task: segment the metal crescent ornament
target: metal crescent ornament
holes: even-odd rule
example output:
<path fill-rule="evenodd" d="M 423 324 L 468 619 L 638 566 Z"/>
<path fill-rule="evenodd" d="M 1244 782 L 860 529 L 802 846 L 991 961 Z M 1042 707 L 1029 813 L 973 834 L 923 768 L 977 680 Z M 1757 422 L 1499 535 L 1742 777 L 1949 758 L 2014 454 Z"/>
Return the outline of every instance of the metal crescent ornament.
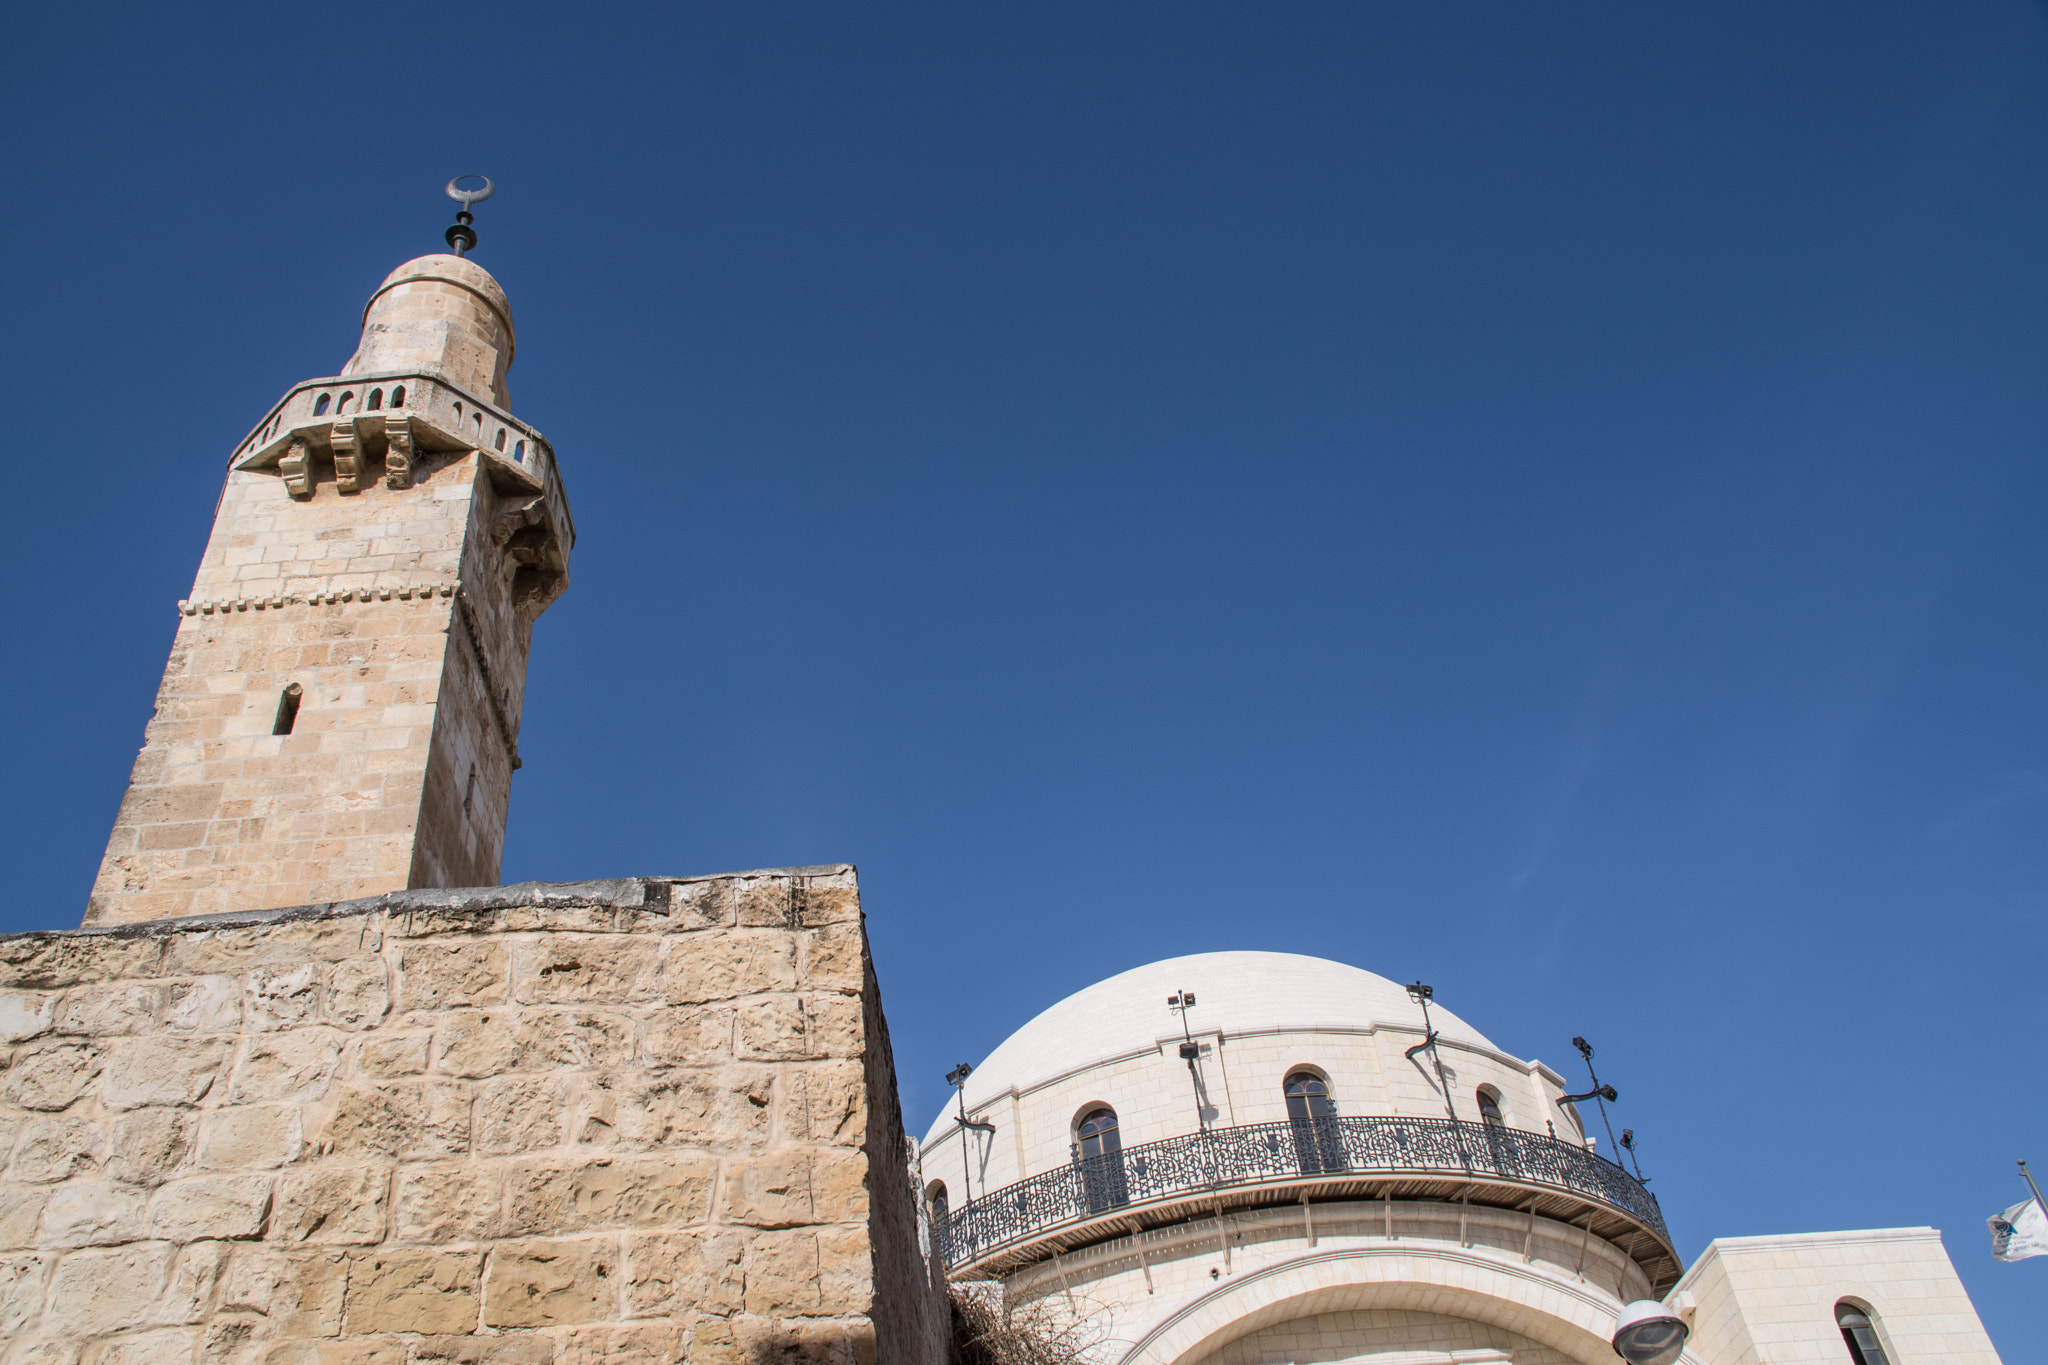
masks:
<path fill-rule="evenodd" d="M 467 208 L 490 198 L 495 193 L 495 186 L 489 178 L 479 175 L 472 176 L 458 176 L 449 181 L 445 190 L 446 196 Z M 482 180 L 483 184 L 482 189 L 468 190 L 457 188 L 460 180 L 470 178 Z"/>

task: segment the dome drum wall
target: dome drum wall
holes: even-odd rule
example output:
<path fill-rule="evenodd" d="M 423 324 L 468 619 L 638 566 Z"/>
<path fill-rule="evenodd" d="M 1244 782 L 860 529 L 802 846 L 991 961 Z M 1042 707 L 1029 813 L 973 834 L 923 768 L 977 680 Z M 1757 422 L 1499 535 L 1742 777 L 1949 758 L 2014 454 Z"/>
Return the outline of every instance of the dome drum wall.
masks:
<path fill-rule="evenodd" d="M 1450 1324 L 1511 1331 L 1555 1356 L 1515 1354 L 1514 1361 L 1596 1361 L 1614 1358 L 1600 1331 L 1620 1304 L 1652 1293 L 1640 1267 L 1615 1247 L 1568 1224 L 1504 1210 L 1396 1200 L 1339 1202 L 1213 1215 L 1101 1244 L 1037 1264 L 1008 1277 L 1004 1292 L 1021 1301 L 1058 1293 L 1093 1314 L 1112 1343 L 1107 1361 L 1214 1365 L 1258 1358 L 1228 1351 L 1229 1343 L 1255 1336 L 1285 1337 L 1285 1328 L 1331 1311 L 1428 1309 L 1445 1319 L 1432 1324 L 1387 1322 L 1372 1350 L 1432 1351 Z M 1332 1359 L 1300 1352 L 1280 1359 Z"/>
<path fill-rule="evenodd" d="M 487 272 L 465 258 L 436 254 L 409 261 L 387 277 L 365 308 L 360 347 L 342 371 L 343 377 L 388 370 L 414 370 L 436 375 L 469 392 L 487 394 L 500 408 L 511 405 L 505 377 L 514 359 L 515 343 L 510 306 L 503 290 Z"/>

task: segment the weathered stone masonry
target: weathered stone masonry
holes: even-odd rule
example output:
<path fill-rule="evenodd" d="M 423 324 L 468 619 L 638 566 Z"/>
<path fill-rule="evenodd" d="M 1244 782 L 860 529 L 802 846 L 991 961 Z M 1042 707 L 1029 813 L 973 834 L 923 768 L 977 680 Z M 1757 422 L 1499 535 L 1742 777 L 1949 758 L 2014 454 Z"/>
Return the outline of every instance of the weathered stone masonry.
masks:
<path fill-rule="evenodd" d="M 441 1361 L 592 1362 L 939 1361 L 944 1309 L 919 1240 L 895 1084 L 852 868 L 830 867 L 706 878 L 408 892 L 347 904 L 0 939 L 0 1335 L 9 1365 L 155 1365 L 172 1362 L 387 1365 Z"/>

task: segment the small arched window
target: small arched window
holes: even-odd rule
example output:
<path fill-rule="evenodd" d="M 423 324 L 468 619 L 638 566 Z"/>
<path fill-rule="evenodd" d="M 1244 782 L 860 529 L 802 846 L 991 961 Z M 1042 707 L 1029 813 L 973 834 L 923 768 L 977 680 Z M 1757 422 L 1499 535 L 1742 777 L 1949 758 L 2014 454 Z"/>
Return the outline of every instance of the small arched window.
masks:
<path fill-rule="evenodd" d="M 394 388 L 391 397 L 391 407 L 396 408 L 404 407 L 406 392 L 405 387 L 401 385 Z"/>
<path fill-rule="evenodd" d="M 1112 1108 L 1098 1107 L 1084 1115 L 1076 1128 L 1076 1142 L 1084 1159 L 1112 1155 L 1120 1151 L 1117 1116 Z"/>
<path fill-rule="evenodd" d="M 1288 1115 L 1292 1119 L 1335 1117 L 1336 1107 L 1327 1082 L 1324 1078 L 1312 1072 L 1303 1070 L 1290 1073 L 1283 1084 Z"/>
<path fill-rule="evenodd" d="M 526 450 L 526 446 L 524 441 L 520 439 L 515 445 L 513 456 L 516 461 L 524 463 Z"/>
<path fill-rule="evenodd" d="M 1849 1300 L 1837 1302 L 1835 1310 L 1836 1320 L 1854 1365 L 1891 1365 L 1879 1339 L 1874 1318 L 1868 1309 L 1859 1307 Z"/>
<path fill-rule="evenodd" d="M 462 402 L 458 401 L 454 405 L 454 418 L 458 421 L 462 418 L 464 410 L 464 406 Z"/>
<path fill-rule="evenodd" d="M 507 435 L 505 429 L 499 428 L 496 434 L 494 444 L 496 450 L 502 452 L 506 449 Z"/>
<path fill-rule="evenodd" d="M 948 1216 L 949 1208 L 948 1192 L 943 1181 L 934 1181 L 927 1187 L 926 1196 L 933 1221 L 943 1225 Z"/>
<path fill-rule="evenodd" d="M 365 407 L 369 411 L 376 411 L 382 408 L 383 391 L 379 389 L 373 389 L 368 396 Z"/>
<path fill-rule="evenodd" d="M 331 396 L 323 393 L 317 397 L 314 407 L 314 416 L 320 416 L 325 415 L 329 409 L 331 401 Z"/>
<path fill-rule="evenodd" d="M 344 392 L 338 401 L 335 410 L 337 416 L 346 414 L 355 396 L 352 392 Z"/>
<path fill-rule="evenodd" d="M 1476 1097 L 1477 1107 L 1482 1122 L 1494 1127 L 1505 1127 L 1505 1120 L 1499 1092 L 1491 1085 L 1483 1085 L 1477 1088 Z"/>

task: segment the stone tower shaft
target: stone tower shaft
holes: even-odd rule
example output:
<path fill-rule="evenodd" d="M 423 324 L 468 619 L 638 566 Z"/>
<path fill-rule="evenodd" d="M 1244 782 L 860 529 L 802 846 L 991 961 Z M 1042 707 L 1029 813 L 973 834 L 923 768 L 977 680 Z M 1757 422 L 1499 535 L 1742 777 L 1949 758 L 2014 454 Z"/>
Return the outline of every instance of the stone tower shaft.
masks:
<path fill-rule="evenodd" d="M 88 926 L 346 900 L 412 887 L 494 885 L 499 878 L 533 622 L 566 587 L 574 528 L 551 446 L 511 413 L 504 379 L 514 351 L 510 307 L 495 280 L 468 259 L 433 254 L 400 266 L 370 300 L 360 347 L 339 376 L 304 382 L 287 393 L 235 450 L 209 541 L 180 622 L 151 719 L 84 918 Z"/>

